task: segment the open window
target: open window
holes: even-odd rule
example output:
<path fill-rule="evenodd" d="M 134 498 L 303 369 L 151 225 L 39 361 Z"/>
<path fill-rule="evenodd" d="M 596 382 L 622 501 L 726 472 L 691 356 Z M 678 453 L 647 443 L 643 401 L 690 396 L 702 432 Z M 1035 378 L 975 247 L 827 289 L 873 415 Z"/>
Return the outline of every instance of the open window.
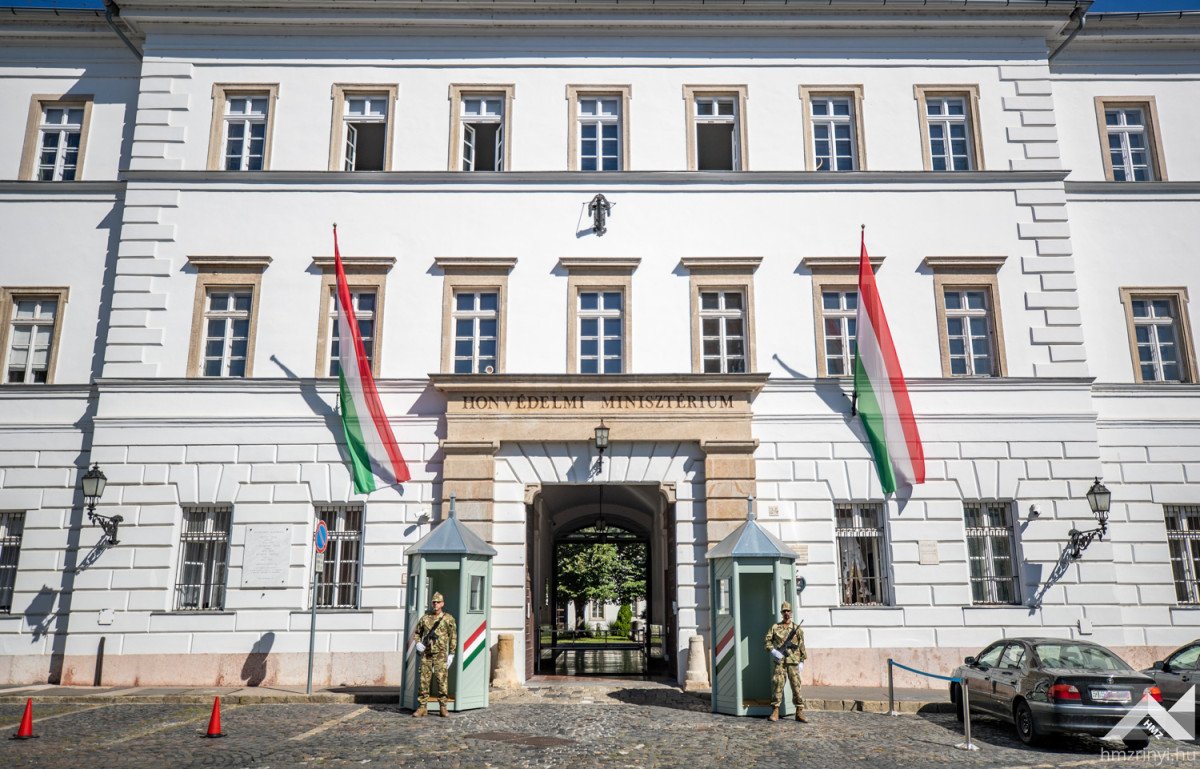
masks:
<path fill-rule="evenodd" d="M 710 89 L 685 86 L 685 98 L 687 102 L 689 129 L 688 141 L 689 149 L 689 170 L 744 170 L 746 166 L 746 137 L 744 121 L 745 103 L 745 88 L 736 86 Z"/>
<path fill-rule="evenodd" d="M 363 86 L 335 85 L 333 91 L 334 115 L 329 170 L 354 171 L 386 171 L 391 169 L 392 106 L 397 100 L 397 87 L 383 85 Z"/>
<path fill-rule="evenodd" d="M 449 170 L 472 172 L 499 172 L 510 168 L 509 130 L 508 122 L 514 96 L 514 87 L 510 85 L 454 85 L 450 86 L 451 114 L 450 159 Z"/>

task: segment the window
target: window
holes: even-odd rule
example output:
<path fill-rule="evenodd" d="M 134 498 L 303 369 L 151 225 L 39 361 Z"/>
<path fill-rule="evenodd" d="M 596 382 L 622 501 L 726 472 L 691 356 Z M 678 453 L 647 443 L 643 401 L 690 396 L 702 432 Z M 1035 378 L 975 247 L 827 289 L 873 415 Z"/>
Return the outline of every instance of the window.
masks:
<path fill-rule="evenodd" d="M 753 288 L 753 275 L 761 261 L 761 257 L 684 257 L 680 262 L 690 275 L 692 322 L 692 373 L 742 374 L 750 371 L 754 365 Z"/>
<path fill-rule="evenodd" d="M 248 289 L 209 289 L 204 316 L 205 334 L 202 372 L 204 377 L 245 377 L 251 315 L 252 291 Z"/>
<path fill-rule="evenodd" d="M 208 170 L 253 171 L 269 169 L 274 107 L 278 92 L 278 85 L 229 85 L 215 84 L 213 88 L 214 109 L 208 161 Z"/>
<path fill-rule="evenodd" d="M 685 85 L 684 94 L 688 111 L 688 133 L 689 170 L 745 170 L 747 166 L 745 119 L 746 90 L 744 86 L 717 88 L 703 88 Z"/>
<path fill-rule="evenodd" d="M 470 578 L 470 590 L 469 611 L 473 613 L 483 612 L 485 604 L 485 577 L 481 575 L 472 575 Z"/>
<path fill-rule="evenodd" d="M 351 302 L 366 356 L 373 372 L 376 343 L 376 321 L 375 314 L 377 303 L 377 292 L 373 289 L 360 289 L 350 288 Z M 329 303 L 331 310 L 328 316 L 330 346 L 328 358 L 327 375 L 331 377 L 340 376 L 340 342 L 337 316 L 336 293 Z"/>
<path fill-rule="evenodd" d="M 884 550 L 883 505 L 851 503 L 835 505 L 836 537 L 838 548 L 839 574 L 839 585 L 842 605 L 885 605 L 888 601 L 888 585 L 883 554 Z"/>
<path fill-rule="evenodd" d="M 228 544 L 232 508 L 227 506 L 198 506 L 184 508 L 178 574 L 175 590 L 175 609 L 180 611 L 193 610 L 223 610 L 227 576 Z"/>
<path fill-rule="evenodd" d="M 508 274 L 517 261 L 511 258 L 440 257 L 435 262 L 444 272 L 442 337 L 443 341 L 441 371 L 467 374 L 504 373 L 504 364 L 506 297 Z"/>
<path fill-rule="evenodd" d="M 455 334 L 454 343 L 454 373 L 495 373 L 496 367 L 499 292 L 495 291 L 460 291 L 455 296 L 454 323 Z"/>
<path fill-rule="evenodd" d="M 628 170 L 629 135 L 627 117 L 631 94 L 630 86 L 567 86 L 569 108 L 569 149 L 568 166 L 569 170 L 594 171 L 613 171 Z"/>
<path fill-rule="evenodd" d="M 1109 181 L 1165 181 L 1167 177 L 1162 155 L 1155 100 L 1151 97 L 1119 98 L 1096 97 L 1097 120 L 1102 145 L 1105 176 Z"/>
<path fill-rule="evenodd" d="M 1121 294 L 1126 313 L 1130 337 L 1130 347 L 1134 362 L 1135 382 L 1196 382 L 1190 332 L 1186 314 L 1187 288 L 1148 289 L 1122 289 Z"/>
<path fill-rule="evenodd" d="M 993 668 L 997 666 L 1002 654 L 1005 649 L 1005 644 L 1001 643 L 988 648 L 977 657 L 977 664 L 985 668 Z"/>
<path fill-rule="evenodd" d="M 197 277 L 188 375 L 208 377 L 250 377 L 252 370 L 259 290 L 263 271 L 270 262 L 270 257 L 212 257 L 190 256 L 187 263 L 197 271 Z"/>
<path fill-rule="evenodd" d="M 1200 604 L 1200 505 L 1167 505 L 1164 509 L 1170 557 L 1178 603 L 1187 604 Z"/>
<path fill-rule="evenodd" d="M 0 614 L 11 614 L 13 605 L 13 597 L 23 531 L 24 512 L 0 512 Z"/>
<path fill-rule="evenodd" d="M 622 311 L 624 302 L 621 290 L 607 291 L 581 291 L 578 296 L 579 346 L 579 372 L 586 374 L 603 374 L 622 373 L 623 324 Z"/>
<path fill-rule="evenodd" d="M 701 291 L 700 296 L 700 314 L 703 373 L 746 373 L 745 310 L 744 296 L 741 291 Z"/>
<path fill-rule="evenodd" d="M 515 86 L 492 84 L 466 85 L 450 85 L 451 113 L 449 171 L 505 171 L 511 168 L 511 134 L 509 124 L 515 93 Z"/>
<path fill-rule="evenodd" d="M 943 377 L 1000 377 L 1007 376 L 1000 311 L 997 300 L 999 295 L 998 272 L 1006 257 L 969 256 L 965 257 L 939 257 L 929 256 L 923 262 L 934 274 L 935 303 L 938 322 Z"/>
<path fill-rule="evenodd" d="M 731 580 L 727 578 L 718 581 L 717 612 L 720 615 L 729 615 L 731 612 Z"/>
<path fill-rule="evenodd" d="M 387 151 L 388 96 L 384 94 L 346 96 L 344 103 L 343 125 L 344 129 L 342 171 L 384 170 Z"/>
<path fill-rule="evenodd" d="M 983 170 L 982 146 L 979 136 L 978 113 L 978 86 L 947 87 L 915 86 L 915 96 L 918 101 L 924 148 L 924 169 L 937 171 Z"/>
<path fill-rule="evenodd" d="M 1015 567 L 1015 543 L 1012 519 L 1012 503 L 1006 501 L 964 502 L 964 513 L 972 603 L 977 604 L 1019 604 L 1019 585 Z"/>
<path fill-rule="evenodd" d="M 317 575 L 316 594 L 317 608 L 351 609 L 358 608 L 363 516 L 363 506 L 322 506 L 316 510 L 318 518 L 326 522 L 329 532 L 329 543 L 325 552 L 322 571 Z"/>
<path fill-rule="evenodd" d="M 823 339 L 823 359 L 826 376 L 852 376 L 856 346 L 857 288 L 842 289 L 831 287 L 821 291 L 821 303 Z"/>
<path fill-rule="evenodd" d="M 863 86 L 822 87 L 802 86 L 799 91 L 805 109 L 804 126 L 806 169 L 813 171 L 841 171 L 860 170 L 865 166 L 861 116 Z"/>
<path fill-rule="evenodd" d="M 6 308 L 5 328 L 0 329 L 0 337 L 4 342 L 4 382 L 11 384 L 39 384 L 52 382 L 61 325 L 60 320 L 67 296 L 67 289 L 9 289 L 6 297 L 0 291 L 0 297 L 5 299 L 0 305 Z"/>
<path fill-rule="evenodd" d="M 81 178 L 93 99 L 91 95 L 54 96 L 50 95 L 35 95 L 32 99 L 26 128 L 25 143 L 19 174 L 19 179 L 45 181 L 71 181 Z"/>
<path fill-rule="evenodd" d="M 588 603 L 588 616 L 590 620 L 604 620 L 604 603 L 599 600 L 590 600 Z"/>
<path fill-rule="evenodd" d="M 1005 649 L 1000 659 L 998 667 L 1002 669 L 1019 669 L 1024 665 L 1026 657 L 1026 651 L 1025 647 L 1018 643 L 1011 643 Z"/>

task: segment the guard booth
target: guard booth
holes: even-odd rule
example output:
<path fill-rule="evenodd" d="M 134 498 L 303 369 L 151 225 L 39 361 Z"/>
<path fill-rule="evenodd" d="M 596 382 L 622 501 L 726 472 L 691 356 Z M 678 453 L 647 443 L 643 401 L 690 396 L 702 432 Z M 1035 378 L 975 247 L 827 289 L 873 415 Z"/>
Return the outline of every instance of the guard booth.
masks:
<path fill-rule="evenodd" d="M 449 710 L 458 711 L 487 707 L 490 670 L 490 631 L 488 627 L 491 605 L 492 559 L 498 552 L 457 519 L 452 495 L 449 516 L 408 549 L 407 597 L 400 705 L 416 709 L 419 690 L 420 661 L 410 637 L 420 617 L 429 610 L 432 593 L 441 592 L 445 601 L 444 610 L 456 618 L 458 639 L 453 661 L 448 672 Z"/>
<path fill-rule="evenodd" d="M 795 553 L 755 521 L 752 498 L 748 498 L 748 519 L 708 553 L 711 579 L 710 619 L 713 668 L 711 672 L 713 712 L 742 716 L 767 716 L 771 711 L 773 659 L 763 643 L 770 626 L 780 620 L 779 605 L 786 600 L 796 609 Z M 796 710 L 788 688 L 779 712 L 790 715 Z"/>

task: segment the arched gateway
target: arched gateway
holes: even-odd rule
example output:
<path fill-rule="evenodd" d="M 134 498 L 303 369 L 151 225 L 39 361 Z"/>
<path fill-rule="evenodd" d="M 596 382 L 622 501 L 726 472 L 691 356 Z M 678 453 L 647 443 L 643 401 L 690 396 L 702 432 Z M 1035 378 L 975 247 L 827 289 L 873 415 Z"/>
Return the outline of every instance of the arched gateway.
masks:
<path fill-rule="evenodd" d="M 599 377 L 574 375 L 494 376 L 433 375 L 432 382 L 447 397 L 442 496 L 457 495 L 459 516 L 495 547 L 492 627 L 517 636 L 518 672 L 526 678 L 534 674 L 539 653 L 537 628 L 550 598 L 550 555 L 556 535 L 579 528 L 580 519 L 593 520 L 599 512 L 589 501 L 601 485 L 614 503 L 611 513 L 645 534 L 651 552 L 646 621 L 662 628 L 662 655 L 667 675 L 682 678 L 688 636 L 707 631 L 708 582 L 705 552 L 745 519 L 745 497 L 755 493 L 751 403 L 764 384 L 766 375 L 620 375 Z M 612 441 L 598 473 L 592 431 L 603 419 Z"/>

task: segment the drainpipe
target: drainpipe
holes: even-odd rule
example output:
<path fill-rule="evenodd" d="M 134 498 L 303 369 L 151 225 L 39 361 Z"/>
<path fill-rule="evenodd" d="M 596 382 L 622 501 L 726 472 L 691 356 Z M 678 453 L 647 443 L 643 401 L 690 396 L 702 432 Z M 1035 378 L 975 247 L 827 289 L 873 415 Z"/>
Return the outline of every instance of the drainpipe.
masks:
<path fill-rule="evenodd" d="M 139 61 L 143 61 L 143 53 L 132 42 L 128 37 L 114 22 L 114 17 L 120 15 L 120 9 L 114 0 L 104 0 L 105 7 L 104 12 L 105 21 L 112 30 L 135 56 Z"/>
<path fill-rule="evenodd" d="M 1070 20 L 1074 21 L 1078 24 L 1069 35 L 1048 57 L 1048 62 L 1052 62 L 1084 28 L 1086 21 L 1086 11 L 1083 5 L 1076 5 L 1070 16 Z"/>

